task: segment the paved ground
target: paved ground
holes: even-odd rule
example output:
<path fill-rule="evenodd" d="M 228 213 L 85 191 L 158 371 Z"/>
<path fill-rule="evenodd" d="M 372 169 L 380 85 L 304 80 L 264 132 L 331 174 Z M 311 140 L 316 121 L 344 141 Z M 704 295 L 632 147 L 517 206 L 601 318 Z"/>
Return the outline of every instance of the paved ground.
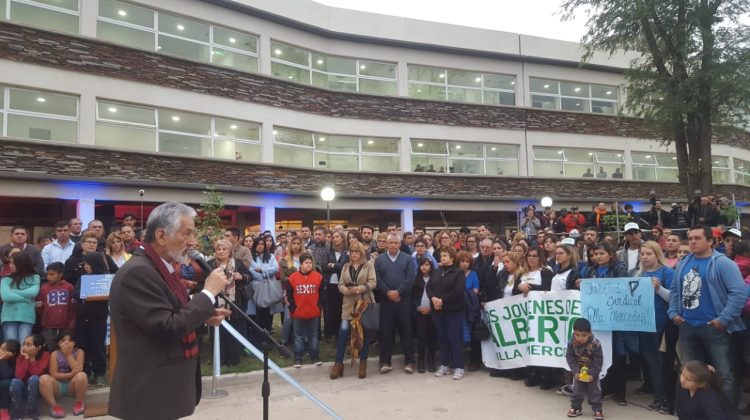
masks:
<path fill-rule="evenodd" d="M 385 376 L 375 372 L 376 360 L 370 360 L 370 376 L 362 381 L 356 377 L 356 370 L 346 366 L 343 378 L 333 381 L 328 378 L 330 363 L 319 367 L 309 366 L 288 370 L 299 382 L 335 410 L 341 418 L 366 420 L 445 419 L 564 419 L 570 400 L 552 391 L 525 388 L 522 381 L 515 382 L 502 378 L 490 378 L 486 371 L 470 373 L 460 382 L 447 377 L 437 378 L 429 373 L 408 375 L 397 369 Z M 218 400 L 203 400 L 191 419 L 223 420 L 232 419 L 262 419 L 262 401 L 260 395 L 262 376 L 261 371 L 248 374 L 221 376 L 218 387 L 229 391 L 229 396 Z M 271 372 L 270 418 L 310 420 L 328 418 L 325 413 Z M 670 416 L 647 411 L 644 407 L 650 401 L 644 396 L 632 396 L 630 406 L 620 407 L 608 400 L 604 404 L 605 418 L 634 419 L 670 419 Z M 586 408 L 582 419 L 592 418 L 590 409 Z M 631 387 L 637 386 L 636 382 L 630 382 Z"/>

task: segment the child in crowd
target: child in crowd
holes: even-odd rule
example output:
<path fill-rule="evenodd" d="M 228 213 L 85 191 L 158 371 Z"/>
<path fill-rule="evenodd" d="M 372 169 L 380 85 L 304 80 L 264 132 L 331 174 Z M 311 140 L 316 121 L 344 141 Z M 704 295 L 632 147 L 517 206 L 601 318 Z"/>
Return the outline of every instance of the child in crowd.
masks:
<path fill-rule="evenodd" d="M 20 248 L 10 247 L 5 250 L 2 256 L 2 270 L 0 270 L 0 277 L 10 276 L 11 272 L 11 263 L 10 265 L 11 256 L 16 253 L 21 252 Z"/>
<path fill-rule="evenodd" d="M 687 255 L 691 252 L 688 244 L 684 243 L 679 247 L 678 252 L 678 258 L 681 259 Z"/>
<path fill-rule="evenodd" d="M 10 383 L 11 411 L 11 418 L 17 419 L 28 417 L 34 419 L 39 419 L 38 405 L 40 377 L 48 372 L 49 354 L 46 350 L 44 337 L 39 334 L 33 334 L 25 339 L 16 362 L 15 377 Z"/>
<path fill-rule="evenodd" d="M 16 360 L 19 354 L 21 346 L 17 340 L 13 339 L 7 339 L 0 347 L 0 420 L 10 420 L 10 415 L 9 411 L 10 403 L 10 384 L 15 375 L 16 364 Z"/>
<path fill-rule="evenodd" d="M 688 361 L 683 366 L 680 378 L 680 386 L 677 391 L 676 398 L 676 413 L 679 420 L 739 420 L 739 416 L 727 398 L 723 395 L 721 380 L 712 368 L 699 361 Z"/>
<path fill-rule="evenodd" d="M 41 334 L 44 338 L 47 350 L 52 351 L 57 350 L 57 337 L 73 330 L 75 322 L 75 306 L 70 298 L 73 291 L 73 285 L 63 279 L 64 263 L 55 262 L 47 265 L 47 282 L 41 286 L 40 292 L 36 299 L 37 315 L 42 328 Z"/>
<path fill-rule="evenodd" d="M 571 418 L 582 416 L 582 405 L 585 393 L 594 413 L 594 419 L 603 420 L 602 401 L 602 394 L 599 377 L 603 364 L 603 352 L 601 344 L 592 334 L 590 322 L 584 318 L 579 318 L 573 324 L 573 337 L 568 343 L 566 357 L 567 362 L 574 377 L 573 394 L 571 398 L 571 406 L 566 415 Z"/>
<path fill-rule="evenodd" d="M 309 349 L 309 353 L 313 363 L 318 367 L 322 364 L 319 359 L 318 338 L 319 319 L 321 314 L 319 303 L 323 277 L 318 272 L 313 270 L 313 264 L 312 255 L 304 254 L 299 257 L 300 265 L 299 271 L 295 272 L 288 277 L 287 294 L 289 305 L 293 320 L 295 369 L 301 367 L 306 341 Z"/>
<path fill-rule="evenodd" d="M 58 349 L 50 355 L 49 374 L 43 375 L 40 379 L 40 394 L 50 406 L 49 415 L 54 418 L 65 418 L 65 411 L 57 404 L 56 397 L 68 393 L 75 396 L 76 401 L 73 410 L 73 415 L 81 415 L 85 412 L 84 400 L 88 385 L 88 377 L 83 370 L 84 362 L 84 351 L 75 347 L 75 342 L 72 336 L 66 333 L 59 337 L 57 341 Z"/>

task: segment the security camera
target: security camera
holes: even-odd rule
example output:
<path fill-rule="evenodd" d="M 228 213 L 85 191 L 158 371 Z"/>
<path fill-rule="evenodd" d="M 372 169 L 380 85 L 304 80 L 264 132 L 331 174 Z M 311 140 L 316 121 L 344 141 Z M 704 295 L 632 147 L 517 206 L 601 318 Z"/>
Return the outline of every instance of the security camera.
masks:
<path fill-rule="evenodd" d="M 143 189 L 140 189 L 139 192 L 139 196 L 143 197 L 145 192 Z"/>

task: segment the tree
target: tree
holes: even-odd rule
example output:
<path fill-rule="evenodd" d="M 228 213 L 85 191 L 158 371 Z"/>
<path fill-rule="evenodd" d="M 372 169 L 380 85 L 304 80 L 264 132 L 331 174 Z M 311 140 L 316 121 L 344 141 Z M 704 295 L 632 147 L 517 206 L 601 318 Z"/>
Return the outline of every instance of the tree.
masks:
<path fill-rule="evenodd" d="M 676 148 L 679 180 L 689 198 L 699 188 L 705 195 L 712 191 L 711 140 L 714 131 L 748 128 L 750 112 L 750 27 L 742 22 L 750 9 L 750 0 L 563 0 L 563 19 L 571 19 L 577 10 L 584 9 L 588 12 L 587 33 L 581 38 L 586 50 L 583 61 L 588 60 L 595 52 L 620 53 L 624 50 L 640 53 L 626 72 L 627 96 L 623 111 L 643 119 L 647 127 L 656 129 L 666 143 L 673 142 Z"/>
<path fill-rule="evenodd" d="M 223 235 L 222 228 L 222 221 L 219 214 L 224 210 L 225 206 L 223 193 L 217 191 L 214 186 L 207 186 L 204 192 L 204 198 L 198 210 L 198 216 L 196 220 L 196 225 L 199 236 L 199 246 L 204 254 L 209 255 L 213 254 L 213 242 Z"/>

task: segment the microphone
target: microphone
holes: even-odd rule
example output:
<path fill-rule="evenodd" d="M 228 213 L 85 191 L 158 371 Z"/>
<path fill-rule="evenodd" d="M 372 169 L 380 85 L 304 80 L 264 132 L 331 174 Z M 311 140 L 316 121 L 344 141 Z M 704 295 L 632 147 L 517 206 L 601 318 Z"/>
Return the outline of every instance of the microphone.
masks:
<path fill-rule="evenodd" d="M 188 256 L 191 260 L 195 261 L 206 274 L 206 275 L 210 274 L 213 270 L 208 264 L 202 256 L 199 251 L 193 249 L 188 252 Z"/>

